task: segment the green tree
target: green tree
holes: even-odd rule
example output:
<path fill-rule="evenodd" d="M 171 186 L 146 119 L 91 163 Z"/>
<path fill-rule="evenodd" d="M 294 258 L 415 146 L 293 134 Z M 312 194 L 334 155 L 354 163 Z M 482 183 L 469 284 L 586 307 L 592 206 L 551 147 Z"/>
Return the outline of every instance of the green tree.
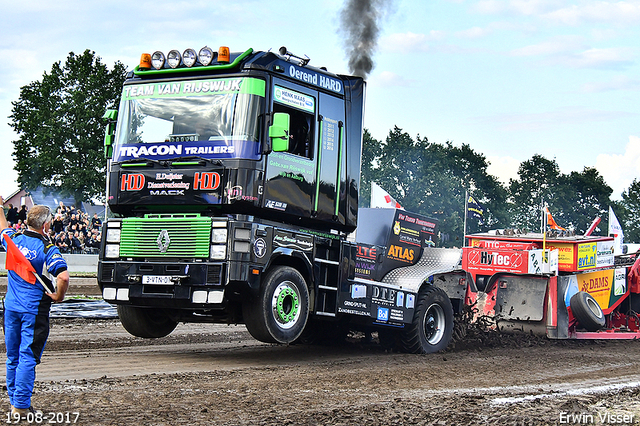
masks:
<path fill-rule="evenodd" d="M 394 197 L 405 209 L 438 219 L 445 246 L 462 245 L 465 192 L 470 190 L 487 209 L 484 227 L 501 223 L 506 219 L 506 193 L 495 177 L 488 175 L 487 171 L 488 163 L 483 155 L 476 153 L 467 145 L 456 147 L 450 142 L 443 144 L 429 143 L 427 137 L 423 138 L 418 135 L 415 139 L 396 126 L 389 134 L 383 144 L 371 138 L 365 144 L 363 162 L 363 181 L 370 179 L 380 185 Z M 470 221 L 468 232 L 481 229 L 478 224 Z M 363 200 L 362 205 L 368 205 L 368 197 Z"/>
<path fill-rule="evenodd" d="M 381 151 L 381 143 L 372 137 L 368 129 L 364 129 L 363 136 L 363 143 L 361 161 L 361 177 L 359 197 L 359 207 L 369 207 L 370 203 L 371 183 L 376 181 L 376 174 L 378 170 L 375 166 Z"/>
<path fill-rule="evenodd" d="M 104 135 L 104 124 L 101 119 L 106 108 L 113 108 L 117 105 L 126 73 L 125 67 L 119 62 L 115 63 L 111 72 L 92 51 L 86 50 L 82 55 L 69 54 L 63 66 L 60 61 L 53 64 L 50 73 L 45 72 L 41 81 L 35 81 L 21 88 L 19 100 L 12 103 L 11 125 L 19 137 L 14 143 L 13 157 L 20 187 L 26 189 L 41 187 L 47 192 L 56 192 L 63 196 L 73 196 L 77 203 L 96 197 L 100 199 L 105 187 L 105 164 L 102 147 Z"/>
<path fill-rule="evenodd" d="M 597 216 L 603 218 L 608 213 L 608 208 L 611 203 L 610 197 L 613 191 L 605 182 L 603 178 L 595 168 L 585 167 L 582 172 L 572 172 L 568 175 L 562 176 L 562 198 L 556 201 L 559 212 L 559 216 L 562 220 L 561 226 L 568 228 L 572 228 L 578 234 L 584 234 Z"/>
<path fill-rule="evenodd" d="M 623 229 L 625 242 L 635 243 L 640 242 L 640 222 L 637 217 L 640 213 L 640 181 L 634 179 L 629 188 L 622 193 L 622 200 L 616 203 L 612 203 L 612 207 Z"/>
<path fill-rule="evenodd" d="M 548 205 L 554 219 L 560 219 L 556 212 L 556 201 L 563 196 L 559 192 L 560 174 L 559 167 L 555 160 L 549 160 L 536 154 L 529 160 L 522 162 L 519 167 L 517 180 L 511 179 L 509 185 L 509 201 L 511 221 L 511 226 L 539 232 L 541 224 L 541 209 L 542 205 Z"/>
<path fill-rule="evenodd" d="M 605 182 L 603 178 L 596 169 L 587 167 L 581 172 L 572 172 L 566 175 L 561 173 L 555 160 L 549 160 L 536 154 L 529 160 L 522 162 L 519 168 L 518 179 L 510 181 L 509 190 L 510 211 L 512 220 L 512 226 L 528 229 L 539 233 L 541 225 L 541 206 L 547 206 L 557 224 L 567 229 L 573 230 L 578 234 L 584 234 L 594 219 L 605 214 L 610 203 L 610 197 L 612 190 Z"/>

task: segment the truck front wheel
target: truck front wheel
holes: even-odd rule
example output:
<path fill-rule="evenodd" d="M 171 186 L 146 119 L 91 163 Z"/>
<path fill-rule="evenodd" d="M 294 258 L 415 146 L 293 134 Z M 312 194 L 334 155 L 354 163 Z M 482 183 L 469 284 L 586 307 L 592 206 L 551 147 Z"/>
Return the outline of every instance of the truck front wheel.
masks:
<path fill-rule="evenodd" d="M 422 289 L 418 295 L 414 316 L 412 323 L 407 325 L 401 334 L 401 343 L 404 350 L 411 353 L 421 353 L 423 354 L 437 352 L 446 349 L 451 339 L 453 330 L 454 321 L 452 305 L 450 299 L 444 291 L 436 287 L 428 286 Z"/>
<path fill-rule="evenodd" d="M 243 317 L 249 333 L 258 340 L 268 343 L 291 343 L 300 336 L 307 322 L 309 310 L 309 296 L 306 283 L 302 275 L 296 269 L 286 266 L 277 266 L 267 273 L 262 284 L 259 296 L 243 303 Z"/>
<path fill-rule="evenodd" d="M 158 338 L 168 336 L 176 327 L 178 322 L 171 319 L 163 310 L 150 308 L 143 308 L 124 305 L 118 305 L 117 310 L 120 321 L 124 328 L 131 334 L 138 337 L 147 338 Z"/>

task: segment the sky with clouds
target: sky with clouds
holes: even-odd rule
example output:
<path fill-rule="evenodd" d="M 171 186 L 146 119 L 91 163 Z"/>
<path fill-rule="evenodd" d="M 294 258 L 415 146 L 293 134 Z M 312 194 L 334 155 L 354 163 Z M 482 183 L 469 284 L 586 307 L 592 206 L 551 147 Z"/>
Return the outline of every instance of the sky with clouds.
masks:
<path fill-rule="evenodd" d="M 602 1 L 588 0 L 374 0 L 380 12 L 380 30 L 374 68 L 368 78 L 365 125 L 376 139 L 383 140 L 394 126 L 437 143 L 467 144 L 490 159 L 490 172 L 503 180 L 515 177 L 519 163 L 539 154 L 558 163 L 563 173 L 594 166 L 613 189 L 616 200 L 640 173 L 640 0 Z M 0 195 L 7 197 L 18 188 L 11 155 L 16 137 L 9 125 L 12 103 L 19 98 L 20 87 L 40 79 L 55 61 L 64 61 L 70 51 L 80 54 L 86 49 L 94 50 L 108 66 L 119 60 L 130 70 L 136 65 L 142 52 L 226 45 L 234 51 L 277 49 L 284 44 L 293 53 L 310 56 L 312 66 L 325 66 L 335 73 L 349 73 L 339 16 L 344 0 L 315 0 L 295 3 L 289 0 L 183 1 L 134 1 L 112 0 L 108 2 L 30 0 L 25 2 L 0 0 L 4 18 L 0 31 L 0 154 Z"/>

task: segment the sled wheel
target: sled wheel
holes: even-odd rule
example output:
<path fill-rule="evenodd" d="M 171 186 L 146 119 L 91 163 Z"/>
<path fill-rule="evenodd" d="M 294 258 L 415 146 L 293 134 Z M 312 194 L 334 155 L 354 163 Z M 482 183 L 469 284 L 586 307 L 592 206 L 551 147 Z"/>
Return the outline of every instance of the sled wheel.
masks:
<path fill-rule="evenodd" d="M 278 266 L 267 273 L 261 287 L 259 296 L 250 300 L 243 304 L 243 317 L 249 333 L 258 340 L 268 343 L 291 343 L 300 336 L 307 322 L 309 309 L 309 296 L 307 286 L 303 277 L 296 269 L 286 266 Z"/>
<path fill-rule="evenodd" d="M 452 305 L 450 300 L 444 291 L 436 287 L 430 286 L 426 286 L 419 293 L 412 323 L 407 325 L 401 334 L 401 345 L 406 352 L 423 354 L 437 352 L 446 349 L 451 339 L 452 335 L 454 322 Z"/>
<path fill-rule="evenodd" d="M 605 317 L 601 308 L 595 299 L 588 292 L 580 291 L 571 297 L 570 302 L 571 310 L 578 323 L 588 331 L 597 331 L 605 326 Z"/>
<path fill-rule="evenodd" d="M 118 305 L 117 310 L 120 321 L 124 328 L 131 334 L 138 337 L 147 338 L 158 338 L 168 336 L 176 327 L 178 322 L 171 319 L 164 310 L 160 309 L 135 307 L 126 305 Z"/>

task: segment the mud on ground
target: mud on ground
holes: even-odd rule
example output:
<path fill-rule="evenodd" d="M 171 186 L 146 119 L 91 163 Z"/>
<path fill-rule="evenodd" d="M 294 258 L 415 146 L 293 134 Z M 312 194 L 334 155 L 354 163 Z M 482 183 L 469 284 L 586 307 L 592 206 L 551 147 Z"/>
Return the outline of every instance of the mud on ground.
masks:
<path fill-rule="evenodd" d="M 115 320 L 54 320 L 49 344 L 38 373 L 34 405 L 47 413 L 79 413 L 77 424 L 92 425 L 509 425 L 600 424 L 640 424 L 640 341 L 551 341 L 526 335 L 470 334 L 447 352 L 429 355 L 412 355 L 387 351 L 358 334 L 352 334 L 346 343 L 338 346 L 272 345 L 255 342 L 243 327 L 202 324 L 181 324 L 172 335 L 162 339 L 146 340 L 129 336 Z"/>

